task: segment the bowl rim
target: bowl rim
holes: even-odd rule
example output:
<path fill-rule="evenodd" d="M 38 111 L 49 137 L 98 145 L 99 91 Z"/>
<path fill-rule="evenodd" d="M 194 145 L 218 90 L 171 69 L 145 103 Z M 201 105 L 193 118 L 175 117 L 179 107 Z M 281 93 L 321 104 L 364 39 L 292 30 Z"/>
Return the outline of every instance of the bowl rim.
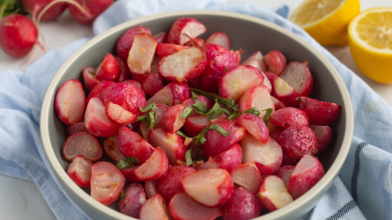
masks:
<path fill-rule="evenodd" d="M 351 144 L 354 128 L 354 120 L 352 103 L 350 96 L 342 78 L 334 67 L 325 56 L 309 43 L 289 30 L 268 21 L 255 17 L 238 13 L 222 11 L 208 10 L 181 10 L 183 11 L 168 12 L 142 17 L 117 25 L 93 38 L 71 55 L 54 76 L 46 92 L 41 109 L 40 122 L 40 130 L 43 147 L 49 162 L 57 178 L 60 178 L 80 199 L 109 216 L 118 219 L 134 219 L 110 208 L 102 204 L 95 200 L 87 194 L 71 180 L 56 157 L 49 136 L 49 122 L 48 118 L 50 110 L 54 109 L 50 104 L 51 100 L 56 94 L 56 87 L 64 73 L 69 67 L 74 62 L 89 48 L 108 36 L 116 32 L 124 30 L 141 22 L 145 22 L 166 17 L 179 16 L 190 17 L 194 15 L 208 15 L 226 17 L 230 17 L 255 23 L 265 26 L 283 34 L 291 38 L 306 48 L 318 58 L 326 67 L 331 74 L 341 92 L 346 114 L 345 135 L 343 139 L 341 147 L 333 163 L 322 179 L 305 194 L 290 204 L 280 209 L 256 218 L 259 220 L 263 220 L 281 218 L 288 215 L 296 210 L 306 206 L 319 195 L 324 188 L 329 186 L 338 174 L 342 167 L 348 154 Z"/>

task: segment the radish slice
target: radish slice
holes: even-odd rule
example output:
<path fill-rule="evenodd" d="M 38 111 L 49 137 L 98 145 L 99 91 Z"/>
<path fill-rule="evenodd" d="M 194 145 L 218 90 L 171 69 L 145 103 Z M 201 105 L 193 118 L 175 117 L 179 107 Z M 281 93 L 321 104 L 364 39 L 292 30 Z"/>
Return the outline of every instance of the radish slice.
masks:
<path fill-rule="evenodd" d="M 147 159 L 151 157 L 154 151 L 155 151 L 153 147 L 137 133 L 131 130 L 124 126 L 122 126 L 119 131 L 118 134 L 118 148 L 121 153 L 126 157 L 135 157 L 142 163 L 144 163 Z"/>
<path fill-rule="evenodd" d="M 55 109 L 61 121 L 68 125 L 71 125 L 78 122 L 82 119 L 85 108 L 85 95 L 82 84 L 76 79 L 71 79 L 63 84 L 57 92 L 56 94 L 55 101 L 54 106 L 55 104 Z"/>
<path fill-rule="evenodd" d="M 103 60 L 97 68 L 96 71 L 96 76 L 97 80 L 102 81 L 113 81 L 117 79 L 118 78 L 120 69 L 119 68 L 119 64 L 115 57 L 112 54 L 108 53 L 107 53 L 103 59 Z"/>
<path fill-rule="evenodd" d="M 110 163 L 103 161 L 95 163 L 92 167 L 91 188 L 91 197 L 104 205 L 108 205 L 114 202 L 119 198 L 120 194 L 124 187 L 125 183 L 125 179 L 117 167 Z"/>
<path fill-rule="evenodd" d="M 159 57 L 163 58 L 174 54 L 186 49 L 187 49 L 191 48 L 187 46 L 183 46 L 175 44 L 162 43 L 158 43 L 156 49 L 156 53 Z"/>
<path fill-rule="evenodd" d="M 131 183 L 133 184 L 129 185 L 125 191 L 125 198 L 120 199 L 118 203 L 119 209 L 120 212 L 124 214 L 132 217 L 137 218 L 139 217 L 140 210 L 142 206 L 146 201 L 146 198 L 144 190 L 143 185 L 136 183 Z"/>
<path fill-rule="evenodd" d="M 264 58 L 261 52 L 259 51 L 258 51 L 254 53 L 253 54 L 243 61 L 241 65 L 249 65 L 254 67 L 257 68 L 263 72 L 268 72 L 267 67 L 264 61 Z"/>
<path fill-rule="evenodd" d="M 158 92 L 152 97 L 147 101 L 147 105 L 152 103 L 159 104 L 166 104 L 170 103 L 171 105 L 178 104 L 182 103 L 182 102 L 191 97 L 190 91 L 187 83 L 185 82 L 180 83 L 178 82 L 172 82 L 168 84 L 163 88 L 163 89 Z"/>
<path fill-rule="evenodd" d="M 179 192 L 181 193 L 176 194 L 170 202 L 169 206 L 169 210 L 174 220 L 213 220 L 218 217 L 223 215 L 222 207 L 208 208 L 196 202 L 184 192 Z"/>
<path fill-rule="evenodd" d="M 300 96 L 308 96 L 310 93 L 312 89 L 313 85 L 313 79 L 309 69 L 308 68 L 308 63 L 306 60 L 304 63 L 296 62 L 290 62 L 284 70 L 279 77 L 292 87 Z"/>
<path fill-rule="evenodd" d="M 297 99 L 300 103 L 300 104 L 299 108 L 306 112 L 306 113 L 309 118 L 309 123 L 312 125 L 321 125 L 319 126 L 331 125 L 339 116 L 341 108 L 341 106 L 337 104 L 333 103 L 318 101 L 318 100 L 305 97 L 302 97 Z"/>
<path fill-rule="evenodd" d="M 202 130 L 208 126 L 212 125 L 211 124 L 210 120 L 208 120 L 209 116 L 199 115 L 198 116 L 194 116 L 186 119 L 184 126 L 184 129 L 187 134 L 191 137 L 194 137 L 198 135 Z"/>
<path fill-rule="evenodd" d="M 174 22 L 168 35 L 168 43 L 183 45 L 189 41 L 190 41 L 189 37 L 191 38 L 195 38 L 206 31 L 206 27 L 201 23 L 195 19 L 193 18 L 185 17 L 179 19 Z"/>
<path fill-rule="evenodd" d="M 85 126 L 85 122 L 79 122 L 77 123 L 76 123 L 72 125 L 68 126 L 67 130 L 68 136 L 70 136 L 77 133 L 83 132 L 87 132 L 87 130 Z"/>
<path fill-rule="evenodd" d="M 281 52 L 277 50 L 272 50 L 274 51 L 270 51 L 264 58 L 264 60 L 268 69 L 268 71 L 277 75 L 278 76 L 280 75 L 285 68 L 286 66 L 286 58 Z"/>
<path fill-rule="evenodd" d="M 260 113 L 259 117 L 263 118 L 266 113 L 265 109 L 272 108 L 274 111 L 274 105 L 270 97 L 269 93 L 268 88 L 262 85 L 258 85 L 254 87 L 247 90 L 239 100 L 239 104 L 240 112 L 243 112 L 251 108 L 255 107 L 259 110 L 261 114 Z"/>
<path fill-rule="evenodd" d="M 285 106 L 294 106 L 294 107 L 298 105 L 298 101 L 296 100 L 299 96 L 299 95 L 291 86 L 274 74 L 272 73 L 267 72 L 266 74 L 272 85 L 272 94 L 275 98 L 284 103 Z"/>
<path fill-rule="evenodd" d="M 140 220 L 170 220 L 172 219 L 169 213 L 166 203 L 162 197 L 161 195 L 157 194 L 156 195 L 152 197 L 145 202 L 141 208 L 140 212 L 139 217 Z"/>
<path fill-rule="evenodd" d="M 87 89 L 91 91 L 96 85 L 100 83 L 100 81 L 96 79 L 96 68 L 92 67 L 85 67 L 83 70 L 83 75 L 84 83 Z"/>
<path fill-rule="evenodd" d="M 241 114 L 237 119 L 238 123 L 244 127 L 247 131 L 257 139 L 264 144 L 268 143 L 269 137 L 269 131 L 267 126 L 266 126 L 264 120 L 259 117 L 255 115 L 251 114 Z"/>
<path fill-rule="evenodd" d="M 269 176 L 264 179 L 264 180 L 259 193 L 261 200 L 268 210 L 273 211 L 274 211 L 283 207 L 293 202 L 293 199 L 289 193 L 288 193 L 286 188 L 283 182 L 279 177 L 275 176 Z"/>
<path fill-rule="evenodd" d="M 140 83 L 141 82 L 139 82 L 135 80 L 126 80 L 123 82 L 128 83 L 129 83 L 133 85 L 142 91 L 143 95 L 146 96 L 146 92 Z"/>
<path fill-rule="evenodd" d="M 180 116 L 181 114 L 185 108 L 185 106 L 181 104 L 177 104 L 177 105 L 172 106 L 163 114 L 162 119 L 161 125 L 162 129 L 164 132 L 173 134 L 177 132 L 184 124 L 185 123 L 185 119 Z"/>
<path fill-rule="evenodd" d="M 221 46 L 227 49 L 230 49 L 230 42 L 229 38 L 225 33 L 221 32 L 216 32 L 212 34 L 207 38 L 205 43 L 208 44 L 216 44 Z"/>
<path fill-rule="evenodd" d="M 140 33 L 146 33 L 151 34 L 150 30 L 147 28 L 143 26 L 134 26 L 130 28 L 118 39 L 116 46 L 116 51 L 118 55 L 121 59 L 125 61 L 128 59 L 129 53 L 130 50 L 134 42 L 136 35 Z"/>
<path fill-rule="evenodd" d="M 273 102 L 275 107 L 275 111 L 285 108 L 287 107 L 283 104 L 284 103 L 278 100 L 272 96 L 271 97 L 271 98 Z"/>
<path fill-rule="evenodd" d="M 128 66 L 131 72 L 135 74 L 142 74 L 149 73 L 151 69 L 151 64 L 153 60 L 157 43 L 155 39 L 151 34 L 145 33 L 139 33 L 135 38 L 132 47 L 129 52 L 128 61 L 127 59 Z"/>
<path fill-rule="evenodd" d="M 111 102 L 109 102 L 106 107 L 105 110 L 107 117 L 112 121 L 119 124 L 128 124 L 133 122 L 136 121 L 137 117 L 137 116 L 126 110 L 122 107 Z"/>
<path fill-rule="evenodd" d="M 295 168 L 295 166 L 289 165 L 285 166 L 282 166 L 278 171 L 276 174 L 277 177 L 281 178 L 284 183 L 286 187 L 288 187 L 288 183 L 291 175 Z"/>
<path fill-rule="evenodd" d="M 303 111 L 299 109 L 291 107 L 287 107 L 276 111 L 272 113 L 268 122 L 276 126 L 282 127 L 283 128 L 287 128 L 291 126 L 309 126 L 309 120 L 307 114 Z"/>
<path fill-rule="evenodd" d="M 68 165 L 67 173 L 74 182 L 80 187 L 90 187 L 91 171 L 91 169 L 92 163 L 83 156 L 79 155 L 80 156 L 75 157 L 72 162 Z"/>
<path fill-rule="evenodd" d="M 141 181 L 146 181 L 151 180 L 158 179 L 164 175 L 168 169 L 169 165 L 169 162 L 165 153 L 160 147 L 157 147 L 149 159 L 145 160 L 147 161 L 135 170 L 135 176 Z"/>
<path fill-rule="evenodd" d="M 225 205 L 224 216 L 224 220 L 231 220 L 252 219 L 260 216 L 260 213 L 262 209 L 261 201 L 255 194 L 251 192 L 246 189 L 240 187 L 235 189 L 232 196 Z"/>
<path fill-rule="evenodd" d="M 111 158 L 117 163 L 120 161 L 118 160 L 124 160 L 127 158 L 119 151 L 117 141 L 118 138 L 117 135 L 115 136 L 109 137 L 104 140 L 103 146 L 105 151 L 107 155 Z"/>
<path fill-rule="evenodd" d="M 324 126 L 310 125 L 310 128 L 315 132 L 318 142 L 318 154 L 322 153 L 329 145 L 331 143 L 333 135 L 333 132 L 331 128 L 327 126 Z"/>
<path fill-rule="evenodd" d="M 309 127 L 305 126 L 291 126 L 283 131 L 280 135 L 278 141 L 283 150 L 290 156 L 300 160 L 304 155 L 311 154 L 317 154 L 318 145 L 317 138 L 314 132 Z"/>
<path fill-rule="evenodd" d="M 63 146 L 63 154 L 66 159 L 70 161 L 72 161 L 76 156 L 80 155 L 84 156 L 87 159 L 93 162 L 94 162 L 100 159 L 102 155 L 102 149 L 100 145 L 98 140 L 93 136 L 87 132 L 82 132 L 69 136 L 71 137 L 68 137 Z"/>
<path fill-rule="evenodd" d="M 256 163 L 243 163 L 245 164 L 241 164 L 234 168 L 231 172 L 231 176 L 234 183 L 252 192 L 252 193 L 256 193 L 259 191 L 262 181 L 260 173 L 255 164 Z"/>
<path fill-rule="evenodd" d="M 150 198 L 157 194 L 158 194 L 158 181 L 160 180 L 156 179 L 158 180 L 152 180 L 146 181 L 144 187 L 145 187 L 145 191 L 148 199 L 149 198 Z"/>
<path fill-rule="evenodd" d="M 102 102 L 99 97 L 93 97 L 95 98 L 91 98 L 87 106 L 87 108 L 85 114 L 85 125 L 88 132 L 95 136 L 100 137 L 107 137 L 114 136 L 118 133 L 119 125 L 110 121 L 106 115 L 105 110 L 105 108 Z"/>
<path fill-rule="evenodd" d="M 86 99 L 86 106 L 89 102 L 91 98 L 92 99 L 94 97 L 99 97 L 102 92 L 107 88 L 112 85 L 116 83 L 112 81 L 105 81 L 107 82 L 102 82 L 96 85 L 90 92 L 87 98 Z"/>
<path fill-rule="evenodd" d="M 236 144 L 232 146 L 232 147 L 225 151 L 219 154 L 208 161 L 202 164 L 196 169 L 200 170 L 205 169 L 220 168 L 225 169 L 229 172 L 231 172 L 231 170 L 237 166 L 242 163 L 243 157 L 243 156 L 240 144 Z"/>
<path fill-rule="evenodd" d="M 187 43 L 184 44 L 184 46 L 193 47 L 198 46 L 202 47 L 205 43 L 205 40 L 198 38 L 192 38 L 192 40 L 187 42 Z"/>
<path fill-rule="evenodd" d="M 157 73 L 152 73 L 148 74 L 142 82 L 142 86 L 145 91 L 148 95 L 153 96 L 158 92 L 164 88 L 164 80 L 161 75 L 156 72 Z"/>

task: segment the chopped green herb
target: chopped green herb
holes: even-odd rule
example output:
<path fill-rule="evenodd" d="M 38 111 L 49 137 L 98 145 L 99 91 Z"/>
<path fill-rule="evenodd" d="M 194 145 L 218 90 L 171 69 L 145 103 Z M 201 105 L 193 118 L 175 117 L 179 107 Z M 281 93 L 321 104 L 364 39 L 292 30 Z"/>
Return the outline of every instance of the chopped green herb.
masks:
<path fill-rule="evenodd" d="M 135 157 L 128 157 L 124 160 L 119 160 L 118 164 L 117 162 L 117 167 L 121 170 L 127 167 L 131 166 L 135 163 L 140 163 L 140 161 Z"/>
<path fill-rule="evenodd" d="M 207 113 L 209 110 L 204 103 L 200 102 L 196 102 L 196 103 L 192 105 L 192 106 L 196 113 L 203 115 Z"/>
<path fill-rule="evenodd" d="M 239 111 L 234 111 L 232 114 L 227 117 L 227 118 L 230 122 L 232 118 L 236 118 L 235 119 L 239 117 L 242 113 L 239 113 Z"/>
<path fill-rule="evenodd" d="M 169 100 L 168 103 L 165 104 L 170 107 L 171 107 L 171 102 Z"/>
<path fill-rule="evenodd" d="M 216 96 L 210 93 L 206 92 L 205 91 L 193 88 L 190 88 L 191 91 L 199 95 L 205 96 L 207 98 L 213 101 L 215 101 L 216 97 Z"/>
<path fill-rule="evenodd" d="M 185 134 L 180 131 L 177 131 L 176 134 L 184 138 L 188 138 Z"/>
<path fill-rule="evenodd" d="M 193 111 L 193 108 L 189 107 L 186 107 L 182 112 L 180 115 L 180 117 L 185 118 L 186 118 L 190 117 Z"/>
<path fill-rule="evenodd" d="M 244 114 L 253 114 L 257 116 L 261 115 L 260 114 L 260 111 L 255 107 L 249 109 L 245 111 L 244 110 Z"/>
<path fill-rule="evenodd" d="M 235 100 L 225 99 L 227 98 L 218 97 L 218 101 L 224 105 L 225 106 L 234 110 L 234 111 L 238 111 L 239 109 L 238 104 L 234 104 L 237 102 Z"/>
<path fill-rule="evenodd" d="M 225 72 L 231 68 L 228 67 L 226 68 L 225 68 L 224 72 Z"/>
<path fill-rule="evenodd" d="M 157 107 L 155 103 L 152 103 L 146 106 L 146 107 L 142 109 L 143 108 L 139 107 L 140 111 L 144 113 L 150 110 L 153 110 L 151 111 L 155 112 Z"/>
<path fill-rule="evenodd" d="M 266 113 L 264 117 L 263 118 L 264 121 L 267 126 L 268 124 L 268 122 L 270 117 L 273 110 L 272 108 L 269 108 L 262 111 L 266 111 Z"/>
<path fill-rule="evenodd" d="M 198 97 L 196 93 L 192 91 L 191 92 L 192 98 L 195 103 L 199 102 L 198 99 Z"/>
<path fill-rule="evenodd" d="M 205 143 L 206 141 L 205 136 L 210 129 L 210 126 L 208 126 L 205 128 L 195 137 L 194 138 L 197 145 L 201 145 Z"/>
<path fill-rule="evenodd" d="M 146 116 L 138 116 L 136 121 L 148 122 L 148 120 Z"/>
<path fill-rule="evenodd" d="M 192 159 L 192 149 L 188 149 L 185 154 L 186 164 L 188 166 L 192 165 L 193 160 Z"/>
<path fill-rule="evenodd" d="M 125 192 L 126 188 L 125 188 L 121 191 L 120 198 L 123 199 L 125 198 Z"/>
<path fill-rule="evenodd" d="M 229 132 L 224 129 L 219 125 L 215 124 L 214 124 L 210 126 L 210 129 L 212 129 L 218 132 L 224 136 L 227 136 L 231 134 L 233 130 Z"/>
<path fill-rule="evenodd" d="M 220 106 L 220 105 L 217 101 L 214 105 L 205 115 L 209 116 L 208 120 L 209 119 L 210 120 L 214 119 L 220 114 L 226 113 L 228 115 L 232 114 L 226 109 Z"/>
<path fill-rule="evenodd" d="M 153 112 L 154 111 L 150 111 L 148 114 L 148 126 L 149 130 L 153 130 L 155 123 L 155 111 Z"/>

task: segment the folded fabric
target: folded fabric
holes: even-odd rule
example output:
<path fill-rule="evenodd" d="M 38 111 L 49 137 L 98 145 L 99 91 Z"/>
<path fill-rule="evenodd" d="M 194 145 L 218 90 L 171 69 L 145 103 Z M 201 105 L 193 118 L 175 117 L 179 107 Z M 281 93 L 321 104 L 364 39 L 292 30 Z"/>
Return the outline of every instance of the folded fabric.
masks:
<path fill-rule="evenodd" d="M 355 119 L 354 137 L 348 157 L 338 177 L 330 189 L 310 212 L 301 219 L 326 219 L 391 219 L 392 177 L 392 136 L 388 134 L 392 125 L 392 109 L 388 104 L 351 71 L 314 40 L 305 32 L 287 20 L 288 8 L 261 8 L 253 5 L 240 3 L 230 3 L 224 0 L 122 0 L 115 3 L 96 20 L 93 27 L 95 34 L 99 34 L 118 24 L 143 16 L 170 11 L 198 9 L 229 11 L 245 14 L 269 21 L 289 30 L 306 40 L 323 54 L 335 67 L 342 77 L 349 91 L 353 103 Z M 80 39 L 60 48 L 50 51 L 23 72 L 15 71 L 5 71 L 0 73 L 0 173 L 22 179 L 35 182 L 55 215 L 59 219 L 90 219 L 80 208 L 73 203 L 58 183 L 45 155 L 39 133 L 39 119 L 40 109 L 47 87 L 56 72 L 69 56 L 90 39 Z"/>

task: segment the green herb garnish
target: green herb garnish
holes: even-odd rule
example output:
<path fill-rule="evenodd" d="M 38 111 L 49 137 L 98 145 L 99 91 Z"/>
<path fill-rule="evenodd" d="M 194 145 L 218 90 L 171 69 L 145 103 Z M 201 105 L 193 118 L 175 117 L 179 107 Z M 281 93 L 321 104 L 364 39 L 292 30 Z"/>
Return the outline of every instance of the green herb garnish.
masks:
<path fill-rule="evenodd" d="M 268 126 L 268 122 L 270 117 L 273 110 L 272 108 L 269 108 L 262 111 L 266 111 L 266 113 L 263 118 L 264 121 L 267 126 Z"/>
<path fill-rule="evenodd" d="M 140 161 L 135 157 L 128 157 L 124 160 L 119 160 L 118 164 L 117 162 L 117 167 L 121 170 L 127 167 L 129 167 L 133 165 L 135 163 L 140 163 Z"/>
<path fill-rule="evenodd" d="M 189 107 L 186 107 L 182 112 L 180 115 L 180 117 L 185 118 L 183 119 L 190 117 L 193 111 L 193 108 Z"/>

